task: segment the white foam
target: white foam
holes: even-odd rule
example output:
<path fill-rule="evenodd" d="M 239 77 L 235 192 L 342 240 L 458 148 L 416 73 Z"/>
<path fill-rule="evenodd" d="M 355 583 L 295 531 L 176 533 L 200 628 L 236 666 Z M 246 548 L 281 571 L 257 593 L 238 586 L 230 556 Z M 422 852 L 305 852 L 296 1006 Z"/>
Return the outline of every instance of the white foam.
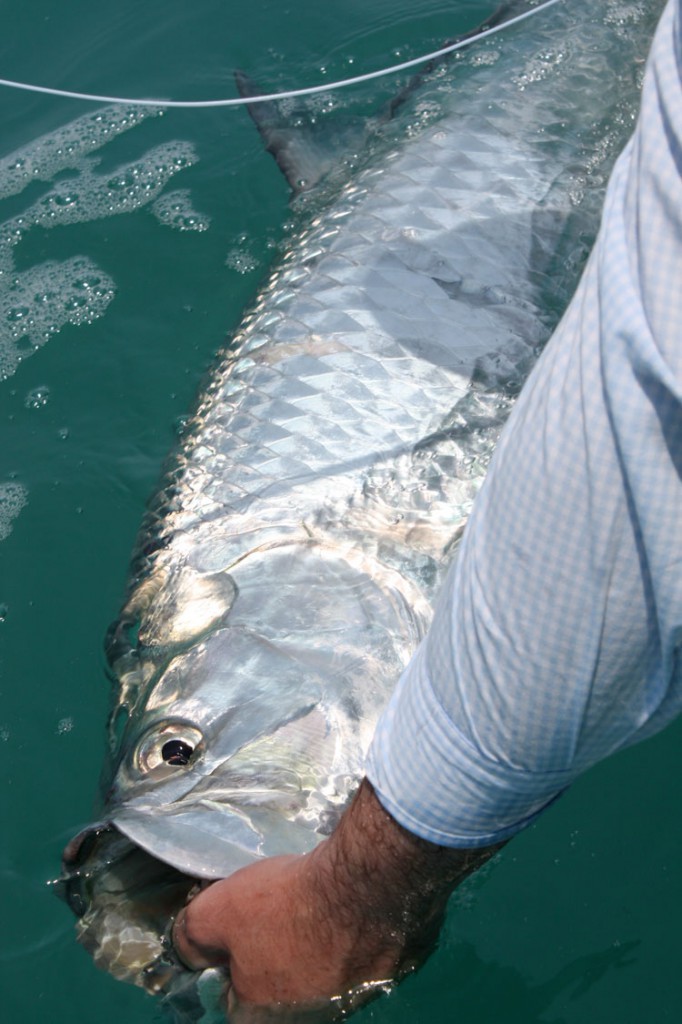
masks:
<path fill-rule="evenodd" d="M 21 214 L 6 221 L 0 227 L 0 269 L 6 268 L 13 248 L 33 225 L 47 228 L 85 222 L 108 216 L 131 212 L 153 201 L 173 175 L 194 163 L 197 159 L 194 147 L 188 142 L 172 141 L 150 149 L 139 160 L 126 164 L 107 174 L 97 173 L 95 162 L 85 157 L 69 165 L 78 172 L 75 176 L 60 182 Z"/>
<path fill-rule="evenodd" d="M 206 231 L 210 225 L 210 218 L 199 212 L 194 208 L 189 190 L 182 189 L 166 193 L 159 197 L 152 205 L 152 211 L 156 218 L 163 224 L 181 231 Z"/>
<path fill-rule="evenodd" d="M 14 481 L 0 482 L 0 541 L 4 540 L 11 534 L 13 522 L 27 503 L 28 493 L 23 485 Z"/>
<path fill-rule="evenodd" d="M 239 248 L 235 247 L 228 252 L 225 261 L 225 265 L 241 274 L 247 274 L 252 272 L 258 268 L 259 262 L 257 258 L 245 247 Z"/>
<path fill-rule="evenodd" d="M 73 121 L 17 150 L 0 160 L 0 198 L 18 194 L 32 181 L 48 181 L 59 172 L 72 168 L 85 156 L 99 149 L 113 138 L 152 116 L 158 116 L 162 111 L 157 108 L 123 108 L 108 106 Z"/>
<path fill-rule="evenodd" d="M 33 180 L 48 181 L 58 173 L 71 170 L 74 174 L 58 182 L 20 214 L 0 223 L 0 381 L 12 375 L 20 364 L 66 325 L 90 323 L 102 316 L 115 294 L 115 282 L 85 255 L 59 261 L 51 261 L 16 272 L 13 250 L 33 227 L 52 228 L 128 213 L 154 202 L 172 177 L 197 161 L 194 147 L 186 141 L 170 141 L 148 150 L 138 159 L 106 172 L 100 171 L 94 153 L 112 139 L 160 111 L 105 108 L 89 116 L 82 117 L 0 160 L 0 198 L 19 193 Z M 209 220 L 194 213 L 188 192 L 176 192 L 164 197 L 171 218 L 174 203 L 179 203 L 186 228 L 204 230 Z"/>
<path fill-rule="evenodd" d="M 27 222 L 47 228 L 82 222 L 133 211 L 153 201 L 173 175 L 193 164 L 197 160 L 194 148 L 189 142 L 173 141 L 158 146 L 148 151 L 138 160 L 124 165 L 105 175 L 97 172 L 91 160 L 85 160 L 80 164 L 78 176 L 57 183 L 53 189 L 30 207 L 23 215 L 7 223 L 12 238 L 15 228 L 24 229 Z"/>
<path fill-rule="evenodd" d="M 20 363 L 34 353 L 54 334 L 60 331 L 66 324 L 78 325 L 92 322 L 102 316 L 114 296 L 115 288 L 114 281 L 86 257 L 78 256 L 61 262 L 47 262 L 0 281 L 0 381 L 12 375 Z"/>
<path fill-rule="evenodd" d="M 29 409 L 38 409 L 44 407 L 48 403 L 50 395 L 50 390 L 47 386 L 43 385 L 34 388 L 29 391 L 24 400 L 24 406 Z"/>

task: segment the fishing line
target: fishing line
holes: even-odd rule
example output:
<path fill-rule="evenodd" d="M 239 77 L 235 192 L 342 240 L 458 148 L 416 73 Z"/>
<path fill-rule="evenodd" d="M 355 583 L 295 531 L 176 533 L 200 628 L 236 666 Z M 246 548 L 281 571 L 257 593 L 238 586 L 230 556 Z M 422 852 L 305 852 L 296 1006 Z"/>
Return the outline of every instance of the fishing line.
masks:
<path fill-rule="evenodd" d="M 513 17 L 506 21 L 467 38 L 422 56 L 375 71 L 321 85 L 255 96 L 210 100 L 188 101 L 130 98 L 84 93 L 13 81 L 0 78 L 0 86 L 64 98 L 130 106 L 147 106 L 173 108 L 195 108 L 228 107 L 284 100 L 328 92 L 380 78 L 413 68 L 430 61 L 438 59 L 513 26 L 557 4 L 562 0 L 546 0 L 542 4 Z"/>

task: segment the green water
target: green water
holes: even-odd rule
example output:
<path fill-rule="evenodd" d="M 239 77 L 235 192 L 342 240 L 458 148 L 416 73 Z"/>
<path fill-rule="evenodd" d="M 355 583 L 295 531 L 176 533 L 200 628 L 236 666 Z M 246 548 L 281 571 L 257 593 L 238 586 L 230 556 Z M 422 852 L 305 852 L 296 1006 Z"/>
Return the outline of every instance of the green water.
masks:
<path fill-rule="evenodd" d="M 188 408 L 212 354 L 236 322 L 276 251 L 289 217 L 287 189 L 243 110 L 174 113 L 147 119 L 97 149 L 103 175 L 132 162 L 154 168 L 149 152 L 179 139 L 194 153 L 164 187 L 197 231 L 169 226 L 150 203 L 138 209 L 54 226 L 34 213 L 54 182 L 37 182 L 0 201 L 0 224 L 32 210 L 3 281 L 50 262 L 85 256 L 99 269 L 101 290 L 111 281 L 116 293 L 98 320 L 56 332 L 0 384 L 0 768 L 3 780 L 0 810 L 0 1014 L 7 1023 L 82 1022 L 141 1024 L 160 1019 L 152 999 L 99 973 L 74 940 L 71 916 L 45 886 L 58 872 L 61 847 L 91 817 L 102 753 L 107 694 L 100 642 L 119 605 L 133 538 L 179 419 Z M 662 736 L 595 769 L 455 899 L 439 951 L 419 975 L 356 1018 L 396 1024 L 427 1021 L 594 1024 L 682 1019 L 677 915 L 682 911 L 681 871 L 682 807 L 675 796 L 682 723 Z M 106 6 L 26 0 L 22 4 L 2 2 L 1 75 L 10 78 L 96 92 L 199 98 L 233 94 L 231 69 L 244 67 L 270 89 L 329 80 L 427 50 L 490 11 L 484 0 L 423 0 L 418 9 L 406 0 L 345 0 L 333 6 L 300 0 L 296 3 L 154 0 Z M 0 90 L 1 158 L 93 111 L 87 104 Z M 339 96 L 340 113 L 369 110 L 397 88 L 395 81 Z M 0 318 L 22 317 L 6 284 Z M 73 167 L 56 176 L 78 187 Z"/>

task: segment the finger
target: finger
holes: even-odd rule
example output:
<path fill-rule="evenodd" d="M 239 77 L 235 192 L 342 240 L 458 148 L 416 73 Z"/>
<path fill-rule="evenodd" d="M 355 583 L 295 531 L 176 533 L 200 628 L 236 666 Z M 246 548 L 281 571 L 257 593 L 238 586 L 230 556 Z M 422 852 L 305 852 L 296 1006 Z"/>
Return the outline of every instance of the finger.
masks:
<path fill-rule="evenodd" d="M 205 951 L 195 943 L 188 927 L 188 908 L 184 907 L 179 913 L 173 925 L 171 936 L 171 943 L 174 951 L 183 965 L 194 971 L 202 970 L 215 965 L 222 959 L 224 961 L 225 957 L 220 958 Z"/>

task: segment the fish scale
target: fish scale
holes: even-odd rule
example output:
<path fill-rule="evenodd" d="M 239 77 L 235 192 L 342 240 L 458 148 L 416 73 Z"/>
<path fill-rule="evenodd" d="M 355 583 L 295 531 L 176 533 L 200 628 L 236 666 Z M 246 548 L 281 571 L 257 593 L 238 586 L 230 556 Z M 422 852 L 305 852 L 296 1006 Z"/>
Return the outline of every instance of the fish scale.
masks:
<path fill-rule="evenodd" d="M 242 559 L 279 542 L 338 546 L 378 560 L 374 572 L 403 561 L 402 576 L 420 584 L 421 596 L 430 604 L 485 470 L 512 399 L 578 279 L 563 266 L 574 244 L 596 230 L 595 210 L 616 146 L 604 142 L 603 124 L 618 106 L 618 143 L 625 138 L 623 84 L 630 84 L 632 112 L 638 102 L 630 65 L 645 52 L 653 16 L 635 4 L 627 5 L 625 26 L 612 17 L 612 5 L 565 4 L 537 17 L 531 33 L 523 26 L 482 47 L 496 62 L 472 69 L 469 58 L 424 85 L 418 104 L 438 102 L 442 115 L 399 149 L 382 140 L 369 164 L 293 241 L 216 369 L 171 466 L 169 487 L 162 488 L 146 520 L 123 622 L 138 621 L 143 635 L 151 637 L 156 627 L 155 596 L 163 589 L 165 614 L 173 605 L 173 583 L 182 565 L 203 577 L 232 572 Z M 597 184 L 582 191 L 582 209 L 572 192 L 571 164 L 589 168 Z M 308 597 L 322 605 L 330 596 L 314 589 Z M 184 584 L 181 593 L 184 620 L 190 594 Z M 206 626 L 198 616 L 197 636 Z"/>
<path fill-rule="evenodd" d="M 82 916 L 81 940 L 101 952 L 117 927 L 105 893 L 111 850 L 121 851 L 121 831 L 131 843 L 192 877 L 222 877 L 258 856 L 309 849 L 334 826 L 358 780 L 377 717 L 431 619 L 433 603 L 514 398 L 573 291 L 594 236 L 607 175 L 634 122 L 641 69 L 661 3 L 571 0 L 485 43 L 421 79 L 392 122 L 378 122 L 364 168 L 340 188 L 329 182 L 304 203 L 300 217 L 313 221 L 292 234 L 287 249 L 216 365 L 142 524 L 124 607 L 108 638 L 108 658 L 115 687 L 103 822 L 93 852 L 73 855 L 66 877 Z M 150 923 L 145 956 L 130 954 L 126 977 L 148 987 L 181 985 Z M 142 920 L 133 894 L 129 896 L 131 919 Z"/>

